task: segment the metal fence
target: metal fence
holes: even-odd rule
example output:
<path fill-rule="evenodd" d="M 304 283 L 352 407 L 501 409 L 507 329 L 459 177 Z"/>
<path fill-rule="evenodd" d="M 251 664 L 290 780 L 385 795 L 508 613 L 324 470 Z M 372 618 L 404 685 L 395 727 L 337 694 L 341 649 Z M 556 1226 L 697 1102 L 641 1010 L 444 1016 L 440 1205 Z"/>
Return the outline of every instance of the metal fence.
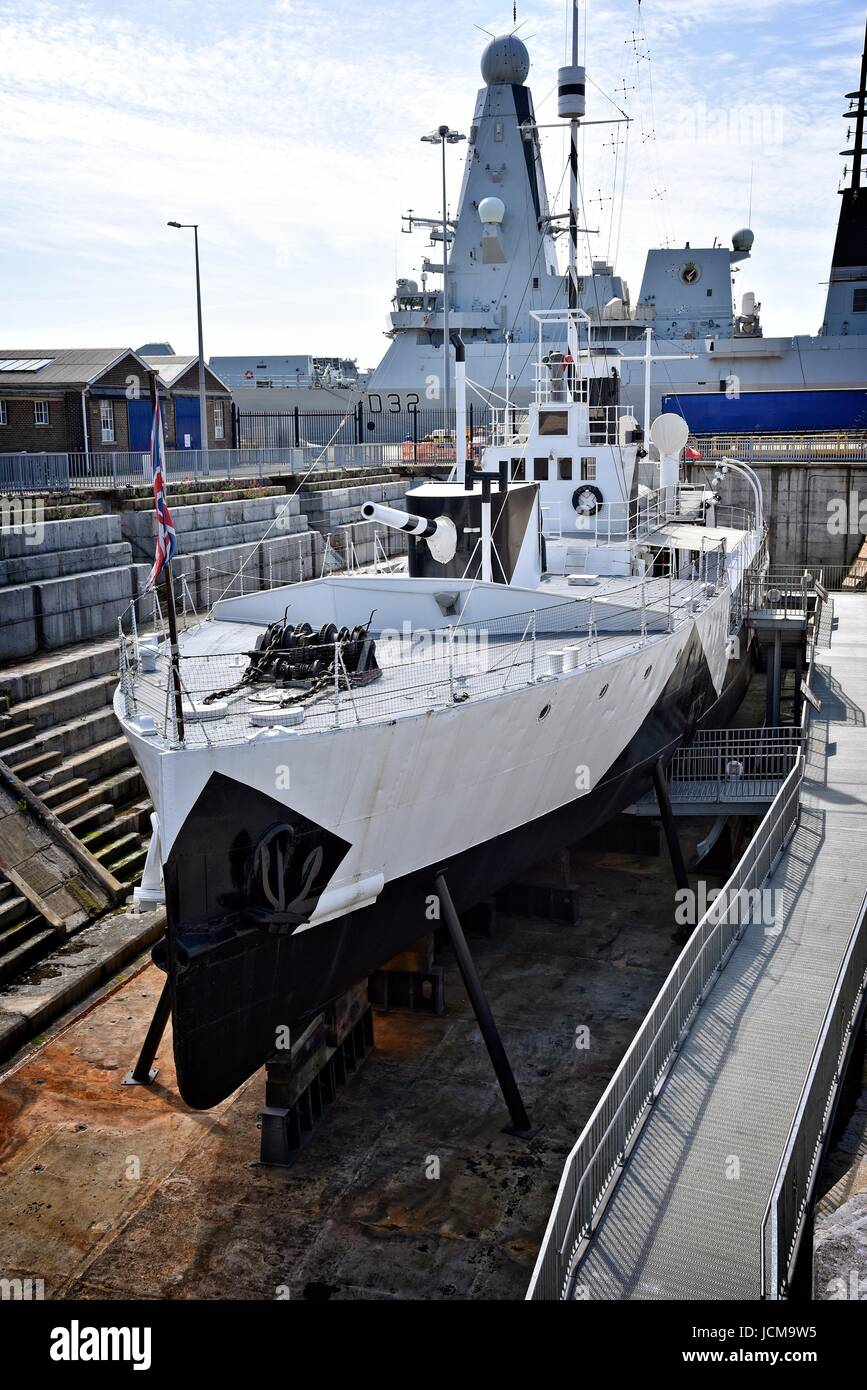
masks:
<path fill-rule="evenodd" d="M 692 791 L 697 801 L 706 799 L 705 789 L 709 783 L 724 784 L 727 798 L 756 800 L 756 786 L 772 784 L 774 792 L 791 771 L 804 747 L 805 731 L 799 726 L 766 727 L 698 731 L 688 745 L 677 750 L 667 770 L 667 781 L 677 785 L 678 800 L 689 799 Z"/>
<path fill-rule="evenodd" d="M 444 456 L 453 459 L 456 424 L 456 410 L 445 411 L 441 406 L 418 404 L 408 409 L 397 396 L 374 394 L 345 410 L 305 410 L 299 407 L 284 411 L 235 411 L 235 432 L 237 445 L 270 448 L 296 448 L 312 445 L 320 447 L 328 444 L 406 446 L 416 461 L 427 462 L 436 451 L 445 451 Z M 467 408 L 467 435 L 471 446 L 480 448 L 493 441 L 495 412 L 482 404 L 470 401 Z"/>
<path fill-rule="evenodd" d="M 0 494 L 40 492 L 66 492 L 70 490 L 70 456 L 64 453 L 50 454 L 0 454 Z"/>
<path fill-rule="evenodd" d="M 166 450 L 165 474 L 170 491 L 172 482 L 201 482 L 204 491 L 210 481 L 256 482 L 285 475 L 301 476 L 344 469 L 391 471 L 417 461 L 398 445 L 366 444 L 270 448 L 246 447 L 207 450 Z M 149 452 L 105 452 L 46 455 L 0 454 L 0 493 L 63 492 L 84 492 L 139 487 L 150 483 L 151 469 Z M 432 455 L 419 462 L 438 462 Z"/>
<path fill-rule="evenodd" d="M 690 444 L 708 461 L 721 460 L 729 456 L 757 465 L 765 464 L 799 462 L 867 461 L 867 433 L 840 432 L 819 434 L 743 435 L 725 435 L 695 434 L 690 436 Z"/>
<path fill-rule="evenodd" d="M 584 1241 L 591 1236 L 594 1220 L 612 1183 L 619 1175 L 656 1097 L 662 1080 L 694 1020 L 708 987 L 725 965 L 745 929 L 750 897 L 773 871 L 797 824 L 804 759 L 801 752 L 735 871 L 694 930 L 568 1158 L 526 1298 L 534 1300 L 555 1300 L 567 1296 L 573 1259 Z"/>
<path fill-rule="evenodd" d="M 797 1258 L 807 1215 L 826 1142 L 830 1132 L 851 1047 L 857 1034 L 867 987 L 867 900 L 865 896 L 856 918 L 834 986 L 771 1193 L 761 1230 L 761 1297 L 776 1301 L 786 1296 Z"/>

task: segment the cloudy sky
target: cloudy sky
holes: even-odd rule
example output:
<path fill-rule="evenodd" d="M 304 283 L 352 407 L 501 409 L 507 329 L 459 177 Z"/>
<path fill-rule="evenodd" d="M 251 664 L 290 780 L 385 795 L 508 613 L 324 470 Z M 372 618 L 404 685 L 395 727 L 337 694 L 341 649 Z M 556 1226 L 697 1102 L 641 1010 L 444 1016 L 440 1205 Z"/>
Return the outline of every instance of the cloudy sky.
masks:
<path fill-rule="evenodd" d="M 179 352 L 196 349 L 191 234 L 166 228 L 167 218 L 200 223 L 206 353 L 281 352 L 345 353 L 366 367 L 379 360 L 395 274 L 412 274 L 427 249 L 423 237 L 400 234 L 401 212 L 439 213 L 438 152 L 417 137 L 441 121 L 468 130 L 485 34 L 511 28 L 512 5 L 482 0 L 336 0 L 326 5 L 304 0 L 83 0 L 79 3 L 0 0 L 0 177 L 2 181 L 0 343 L 13 348 L 132 344 L 168 338 Z M 625 147 L 622 125 L 587 128 L 582 159 L 588 226 L 600 228 L 582 253 L 613 255 L 637 298 L 646 249 L 661 242 L 709 244 L 747 223 L 752 192 L 753 260 L 741 271 L 737 291 L 756 290 L 767 332 L 815 332 L 821 315 L 836 220 L 845 131 L 842 94 L 856 87 L 865 20 L 865 0 L 643 0 L 586 0 L 588 119 L 617 115 L 605 92 L 634 117 Z M 518 20 L 532 57 L 531 82 L 539 121 L 556 121 L 555 70 L 564 58 L 568 0 L 518 0 Z M 562 181 L 565 147 L 559 130 L 543 140 L 549 191 Z M 451 153 L 450 184 L 456 193 L 466 145 Z"/>

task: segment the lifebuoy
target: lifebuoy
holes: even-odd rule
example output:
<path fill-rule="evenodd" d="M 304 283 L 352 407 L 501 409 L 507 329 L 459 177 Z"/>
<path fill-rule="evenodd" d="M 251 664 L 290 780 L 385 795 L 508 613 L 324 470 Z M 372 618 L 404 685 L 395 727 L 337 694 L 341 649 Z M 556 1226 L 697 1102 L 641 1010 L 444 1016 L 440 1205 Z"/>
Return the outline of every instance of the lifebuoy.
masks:
<path fill-rule="evenodd" d="M 599 509 L 603 503 L 603 495 L 597 487 L 588 483 L 583 483 L 576 488 L 572 495 L 572 506 L 575 511 L 579 511 L 585 515 L 594 515 Z"/>

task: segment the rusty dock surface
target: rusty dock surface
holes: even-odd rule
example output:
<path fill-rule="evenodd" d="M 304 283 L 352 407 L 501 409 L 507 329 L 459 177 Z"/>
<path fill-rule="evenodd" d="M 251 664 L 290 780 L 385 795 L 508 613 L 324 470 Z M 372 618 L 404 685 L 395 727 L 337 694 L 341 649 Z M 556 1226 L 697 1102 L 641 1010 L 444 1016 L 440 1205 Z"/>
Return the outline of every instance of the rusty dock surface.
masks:
<path fill-rule="evenodd" d="M 122 1087 L 165 978 L 147 959 L 0 1077 L 0 1275 L 44 1280 L 46 1298 L 109 1299 L 376 1299 L 522 1299 L 574 1129 L 589 1114 L 677 953 L 671 937 L 673 890 L 667 859 L 587 850 L 573 851 L 572 875 L 582 888 L 582 919 L 575 927 L 501 916 L 495 939 L 473 941 L 475 955 L 538 1133 L 527 1143 L 502 1132 L 507 1116 L 451 956 L 445 956 L 447 1015 L 377 1015 L 375 1048 L 289 1170 L 261 1166 L 257 1118 L 265 1097 L 261 1072 L 212 1112 L 193 1112 L 177 1097 L 168 1036 L 158 1054 L 159 1075 L 153 1088 Z M 589 1028 L 589 1047 L 575 1047 L 578 1027 Z"/>

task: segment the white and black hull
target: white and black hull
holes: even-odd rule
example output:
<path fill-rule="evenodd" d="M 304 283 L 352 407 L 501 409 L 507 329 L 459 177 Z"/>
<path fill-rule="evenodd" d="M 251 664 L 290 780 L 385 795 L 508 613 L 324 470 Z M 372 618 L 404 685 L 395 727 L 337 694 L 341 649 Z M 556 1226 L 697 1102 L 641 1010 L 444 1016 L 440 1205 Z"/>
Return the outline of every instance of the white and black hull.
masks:
<path fill-rule="evenodd" d="M 430 930 L 434 872 L 444 865 L 458 910 L 488 897 L 535 863 L 604 824 L 649 788 L 655 762 L 668 759 L 699 723 L 722 724 L 742 697 L 753 659 L 745 636 L 738 660 L 726 658 L 729 593 L 726 587 L 706 610 L 674 633 L 564 678 L 461 707 L 393 721 L 377 729 L 341 729 L 292 747 L 290 789 L 270 796 L 280 755 L 271 744 L 191 750 L 180 757 L 153 761 L 145 741 L 134 746 L 161 814 L 168 931 L 156 954 L 171 982 L 175 1054 L 180 1094 L 195 1108 L 209 1108 L 234 1090 L 275 1051 L 278 1029 L 295 1026 Z M 267 891 L 257 847 L 268 840 L 290 863 L 288 905 Z M 350 905 L 354 886 L 370 882 L 379 873 L 370 902 L 338 911 L 342 893 Z M 578 768 L 588 768 L 590 791 L 576 790 Z"/>

